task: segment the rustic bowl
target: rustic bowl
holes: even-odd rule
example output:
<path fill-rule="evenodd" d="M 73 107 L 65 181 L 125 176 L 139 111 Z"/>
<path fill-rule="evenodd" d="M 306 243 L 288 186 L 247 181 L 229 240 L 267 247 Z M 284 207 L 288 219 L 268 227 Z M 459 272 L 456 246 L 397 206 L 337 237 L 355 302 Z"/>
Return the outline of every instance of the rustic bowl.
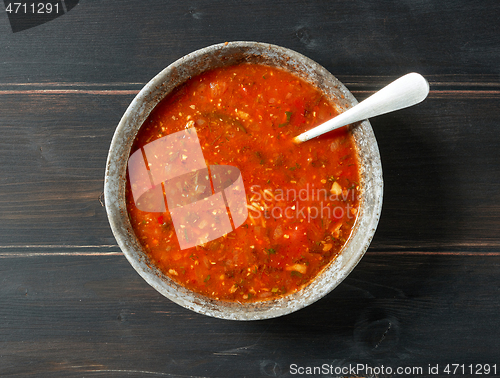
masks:
<path fill-rule="evenodd" d="M 382 204 L 383 190 L 382 168 L 376 140 L 368 120 L 351 127 L 360 160 L 361 192 L 359 214 L 351 236 L 338 257 L 333 261 L 307 286 L 295 293 L 272 300 L 253 303 L 223 302 L 205 297 L 184 288 L 158 270 L 145 253 L 135 235 L 128 217 L 125 201 L 125 190 L 127 163 L 133 141 L 139 129 L 155 106 L 172 90 L 190 78 L 212 68 L 247 62 L 279 67 L 300 77 L 317 87 L 329 98 L 335 101 L 341 111 L 356 104 L 356 100 L 346 87 L 323 67 L 301 54 L 279 46 L 254 42 L 233 42 L 210 46 L 187 55 L 171 64 L 151 80 L 134 99 L 123 116 L 113 136 L 107 161 L 104 192 L 106 209 L 112 231 L 122 251 L 137 272 L 155 289 L 174 302 L 193 311 L 218 318 L 238 320 L 256 320 L 276 317 L 291 313 L 315 302 L 330 292 L 350 273 L 360 260 L 369 246 L 378 223 Z"/>

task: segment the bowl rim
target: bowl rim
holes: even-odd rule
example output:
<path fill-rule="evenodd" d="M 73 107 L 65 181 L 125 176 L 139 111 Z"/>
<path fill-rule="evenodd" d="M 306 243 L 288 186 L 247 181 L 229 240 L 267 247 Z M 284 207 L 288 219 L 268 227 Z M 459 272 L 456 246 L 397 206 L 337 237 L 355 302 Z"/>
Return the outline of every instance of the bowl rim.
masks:
<path fill-rule="evenodd" d="M 369 247 L 380 218 L 383 194 L 383 184 L 381 160 L 375 136 L 368 120 L 350 127 L 358 150 L 361 168 L 361 191 L 360 210 L 352 233 L 338 257 L 331 262 L 307 285 L 295 293 L 265 301 L 246 303 L 219 301 L 205 297 L 186 289 L 169 278 L 150 262 L 136 238 L 129 220 L 124 199 L 127 164 L 131 146 L 137 132 L 154 107 L 171 91 L 188 79 L 217 65 L 229 65 L 261 59 L 269 65 L 280 67 L 301 77 L 338 101 L 341 111 L 357 104 L 357 100 L 342 83 L 322 66 L 304 55 L 284 47 L 260 42 L 235 41 L 212 45 L 195 51 L 173 62 L 149 81 L 134 98 L 123 115 L 114 133 L 109 149 L 106 166 L 104 190 L 105 206 L 110 226 L 119 246 L 126 258 L 143 279 L 163 295 L 179 305 L 198 313 L 218 318 L 236 320 L 256 320 L 272 318 L 288 314 L 314 303 L 338 286 L 359 262 Z"/>

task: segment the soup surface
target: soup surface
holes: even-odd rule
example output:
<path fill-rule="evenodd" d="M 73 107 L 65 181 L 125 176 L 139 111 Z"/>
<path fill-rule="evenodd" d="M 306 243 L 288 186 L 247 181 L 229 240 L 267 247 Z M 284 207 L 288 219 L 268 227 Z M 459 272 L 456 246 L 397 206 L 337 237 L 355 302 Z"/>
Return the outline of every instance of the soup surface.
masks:
<path fill-rule="evenodd" d="M 160 270 L 186 288 L 214 299 L 243 302 L 268 300 L 295 292 L 308 283 L 337 256 L 351 233 L 358 211 L 359 178 L 357 152 L 351 135 L 346 127 L 298 145 L 292 144 L 292 138 L 338 114 L 337 109 L 315 88 L 296 76 L 276 68 L 251 63 L 212 70 L 191 79 L 158 104 L 139 131 L 131 151 L 126 192 L 127 208 L 132 226 L 144 249 Z"/>

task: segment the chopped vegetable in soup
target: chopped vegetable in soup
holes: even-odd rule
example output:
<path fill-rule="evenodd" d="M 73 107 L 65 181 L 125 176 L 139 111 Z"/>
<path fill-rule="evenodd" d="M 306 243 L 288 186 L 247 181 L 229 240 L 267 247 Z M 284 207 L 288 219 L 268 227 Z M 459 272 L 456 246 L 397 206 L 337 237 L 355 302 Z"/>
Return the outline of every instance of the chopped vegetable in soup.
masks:
<path fill-rule="evenodd" d="M 323 268 L 336 258 L 350 235 L 358 213 L 359 178 L 357 153 L 352 136 L 346 127 L 298 145 L 292 143 L 293 137 L 337 115 L 337 107 L 325 98 L 319 90 L 294 75 L 276 68 L 253 64 L 242 64 L 213 70 L 191 79 L 158 104 L 141 128 L 132 146 L 126 195 L 130 221 L 143 248 L 160 270 L 184 287 L 213 299 L 242 302 L 267 300 L 296 292 L 315 278 Z M 180 173 L 169 173 L 169 180 L 145 185 L 159 200 L 148 212 L 140 203 L 135 179 L 140 175 L 131 171 L 132 159 L 143 165 L 143 179 L 148 183 L 175 163 L 182 167 Z M 216 225 L 207 219 L 226 219 L 226 231 L 219 237 L 196 242 L 186 225 L 195 225 L 198 233 Z M 177 138 L 172 145 L 180 149 L 175 153 L 169 152 L 157 171 L 153 165 L 159 157 L 151 145 L 173 135 Z M 222 210 L 201 218 L 202 209 L 208 202 L 215 207 L 216 198 Z M 226 182 L 217 184 L 215 172 L 235 167 Z M 181 186 L 176 179 L 182 173 L 193 186 Z M 175 203 L 169 192 L 179 192 Z M 235 191 L 234 198 L 227 189 L 230 184 Z M 186 169 L 188 160 L 195 163 Z"/>

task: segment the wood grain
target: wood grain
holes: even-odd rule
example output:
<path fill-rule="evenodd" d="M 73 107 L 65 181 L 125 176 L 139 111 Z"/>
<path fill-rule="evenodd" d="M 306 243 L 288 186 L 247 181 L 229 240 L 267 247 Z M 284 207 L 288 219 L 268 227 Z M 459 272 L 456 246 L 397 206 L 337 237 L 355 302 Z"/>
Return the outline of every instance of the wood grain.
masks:
<path fill-rule="evenodd" d="M 336 75 L 401 75 L 413 70 L 425 75 L 491 75 L 499 79 L 498 62 L 500 58 L 498 17 L 500 6 L 497 0 L 441 2 L 433 2 L 421 0 L 396 2 L 380 1 L 376 2 L 339 0 L 334 2 L 326 0 L 305 1 L 293 0 L 228 2 L 224 0 L 204 1 L 197 0 L 164 2 L 156 1 L 146 4 L 131 0 L 121 0 L 118 6 L 115 2 L 82 0 L 71 12 L 53 21 L 23 32 L 12 34 L 6 16 L 0 19 L 0 34 L 10 36 L 0 41 L 2 49 L 2 82 L 28 83 L 33 82 L 146 82 L 169 63 L 194 50 L 216 43 L 238 40 L 269 42 L 293 49 L 312 58 Z"/>
<path fill-rule="evenodd" d="M 445 361 L 465 363 L 497 363 L 500 332 L 497 326 L 500 305 L 496 299 L 500 282 L 498 273 L 500 257 L 448 256 L 383 256 L 368 254 L 349 277 L 333 292 L 310 307 L 285 317 L 256 322 L 223 321 L 192 313 L 165 299 L 145 283 L 130 266 L 124 257 L 41 256 L 29 259 L 16 257 L 1 259 L 0 280 L 2 287 L 0 298 L 0 375 L 49 377 L 78 376 L 127 376 L 236 377 L 245 376 L 288 375 L 289 365 L 295 363 L 301 366 L 326 363 L 335 366 L 359 363 L 383 364 L 387 366 L 424 366 Z M 481 295 L 470 288 L 481 286 Z M 478 322 L 478 308 L 481 318 Z"/>

